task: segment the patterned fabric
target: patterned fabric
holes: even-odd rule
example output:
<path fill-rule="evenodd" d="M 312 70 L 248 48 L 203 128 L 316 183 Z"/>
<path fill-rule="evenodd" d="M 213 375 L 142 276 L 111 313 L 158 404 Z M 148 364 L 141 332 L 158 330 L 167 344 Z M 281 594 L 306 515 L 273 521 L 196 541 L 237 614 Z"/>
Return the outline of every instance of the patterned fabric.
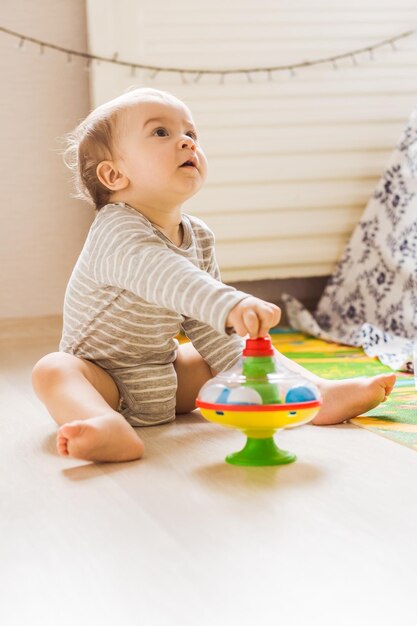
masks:
<path fill-rule="evenodd" d="M 286 293 L 283 297 L 291 326 L 317 337 L 354 346 L 362 346 L 367 355 L 378 358 L 392 369 L 413 370 L 412 361 L 413 344 L 417 337 L 417 108 L 413 113 L 392 156 L 388 167 L 378 184 L 374 193 L 339 262 L 324 291 L 314 314 L 309 313 L 296 299 Z"/>

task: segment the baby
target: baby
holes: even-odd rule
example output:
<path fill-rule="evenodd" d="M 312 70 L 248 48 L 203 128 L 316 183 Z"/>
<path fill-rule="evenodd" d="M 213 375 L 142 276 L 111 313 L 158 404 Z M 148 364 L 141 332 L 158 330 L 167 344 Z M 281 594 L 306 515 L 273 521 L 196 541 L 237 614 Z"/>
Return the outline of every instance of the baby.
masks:
<path fill-rule="evenodd" d="M 200 387 L 217 373 L 231 367 L 240 358 L 244 336 L 263 337 L 280 320 L 280 310 L 277 306 L 222 284 L 215 256 L 213 234 L 201 220 L 182 213 L 182 204 L 202 188 L 206 176 L 207 162 L 189 109 L 173 95 L 154 89 L 142 88 L 133 90 L 95 109 L 69 137 L 66 160 L 76 173 L 79 193 L 94 203 L 97 214 L 70 279 L 65 296 L 63 333 L 58 352 L 47 355 L 36 364 L 33 371 L 33 388 L 58 425 L 57 446 L 59 454 L 94 461 L 126 461 L 141 458 L 145 447 L 134 427 L 167 423 L 175 419 L 175 414 L 192 412 Z M 289 368 L 314 382 L 323 394 L 323 406 L 314 421 L 317 425 L 338 423 L 369 410 L 387 398 L 395 382 L 395 374 L 333 381 L 319 378 L 278 353 L 278 358 Z M 175 337 L 183 330 L 191 342 L 180 345 Z"/>

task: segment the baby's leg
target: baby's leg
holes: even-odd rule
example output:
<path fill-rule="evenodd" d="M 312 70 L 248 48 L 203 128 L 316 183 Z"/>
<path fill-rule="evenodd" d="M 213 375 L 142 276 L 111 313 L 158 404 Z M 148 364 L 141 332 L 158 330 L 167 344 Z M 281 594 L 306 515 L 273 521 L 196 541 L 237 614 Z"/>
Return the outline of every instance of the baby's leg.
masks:
<path fill-rule="evenodd" d="M 174 364 L 177 376 L 176 413 L 187 413 L 193 411 L 196 407 L 196 399 L 201 388 L 214 375 L 209 366 L 203 358 L 197 351 L 191 343 L 180 344 L 178 351 L 177 358 Z"/>
<path fill-rule="evenodd" d="M 322 407 L 313 421 L 314 424 L 323 425 L 336 424 L 365 413 L 387 399 L 394 386 L 396 377 L 394 373 L 383 374 L 372 377 L 361 377 L 338 380 L 329 380 L 318 377 L 301 366 L 278 352 L 277 357 L 287 368 L 299 374 L 314 383 L 319 389 L 322 395 L 323 401 Z"/>
<path fill-rule="evenodd" d="M 45 356 L 35 365 L 32 375 L 33 388 L 40 399 L 46 406 L 52 417 L 60 426 L 57 437 L 57 446 L 59 454 L 94 461 L 127 461 L 140 458 L 143 454 L 144 447 L 142 442 L 121 414 L 116 411 L 119 401 L 119 392 L 113 379 L 103 369 L 88 361 L 63 352 L 56 352 Z"/>

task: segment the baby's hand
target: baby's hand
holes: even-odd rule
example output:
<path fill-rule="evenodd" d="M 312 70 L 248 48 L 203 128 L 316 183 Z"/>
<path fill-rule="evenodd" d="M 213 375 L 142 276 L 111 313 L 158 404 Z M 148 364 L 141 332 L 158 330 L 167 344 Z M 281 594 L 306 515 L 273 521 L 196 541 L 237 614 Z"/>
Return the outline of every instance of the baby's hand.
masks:
<path fill-rule="evenodd" d="M 231 310 L 226 322 L 226 327 L 233 327 L 238 335 L 244 336 L 248 333 L 252 339 L 266 336 L 270 328 L 278 324 L 281 316 L 281 311 L 279 307 L 271 303 L 269 303 L 255 297 L 249 296 L 243 300 Z"/>

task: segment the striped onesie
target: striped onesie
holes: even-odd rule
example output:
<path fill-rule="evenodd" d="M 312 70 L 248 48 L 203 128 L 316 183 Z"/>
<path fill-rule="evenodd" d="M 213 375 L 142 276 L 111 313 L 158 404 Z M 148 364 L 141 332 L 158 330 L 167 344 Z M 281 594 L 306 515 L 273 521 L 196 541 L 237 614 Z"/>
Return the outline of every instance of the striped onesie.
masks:
<path fill-rule="evenodd" d="M 97 214 L 67 286 L 64 303 L 64 322 L 60 350 L 94 362 L 108 372 L 117 384 L 121 398 L 119 410 L 132 426 L 160 424 L 174 420 L 177 379 L 174 365 L 178 348 L 177 335 L 182 329 L 210 367 L 219 372 L 233 365 L 241 355 L 243 340 L 236 335 L 227 335 L 225 328 L 228 313 L 247 295 L 221 282 L 215 255 L 213 233 L 200 219 L 183 214 L 183 242 L 179 248 L 138 211 L 123 203 L 106 204 Z"/>

